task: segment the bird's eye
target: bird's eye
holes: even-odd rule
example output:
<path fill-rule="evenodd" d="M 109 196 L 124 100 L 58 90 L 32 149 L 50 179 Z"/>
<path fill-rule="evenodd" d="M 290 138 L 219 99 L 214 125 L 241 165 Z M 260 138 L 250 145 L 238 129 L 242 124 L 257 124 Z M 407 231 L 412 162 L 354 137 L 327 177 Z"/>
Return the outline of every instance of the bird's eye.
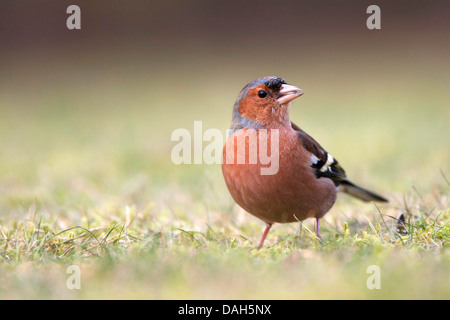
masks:
<path fill-rule="evenodd" d="M 267 97 L 268 93 L 264 90 L 260 90 L 258 93 L 258 95 L 260 98 L 264 98 Z"/>

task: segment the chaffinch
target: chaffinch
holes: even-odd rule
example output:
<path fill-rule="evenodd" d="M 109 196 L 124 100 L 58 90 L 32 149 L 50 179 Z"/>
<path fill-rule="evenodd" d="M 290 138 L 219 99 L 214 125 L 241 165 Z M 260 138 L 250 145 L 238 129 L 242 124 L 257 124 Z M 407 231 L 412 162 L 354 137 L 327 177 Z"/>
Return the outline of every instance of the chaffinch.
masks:
<path fill-rule="evenodd" d="M 335 158 L 330 154 L 316 141 L 298 126 L 289 120 L 289 110 L 291 101 L 303 95 L 302 89 L 289 85 L 281 77 L 269 76 L 252 81 L 244 87 L 238 96 L 234 106 L 230 135 L 223 149 L 222 170 L 227 187 L 236 203 L 248 212 L 264 221 L 267 224 L 257 249 L 262 247 L 265 239 L 273 223 L 288 223 L 312 218 L 316 218 L 316 233 L 320 238 L 320 228 L 319 221 L 335 203 L 337 191 L 342 191 L 365 201 L 373 201 L 388 202 L 385 198 L 356 185 L 347 178 L 344 170 Z M 267 167 L 269 150 L 276 168 L 269 172 Z"/>

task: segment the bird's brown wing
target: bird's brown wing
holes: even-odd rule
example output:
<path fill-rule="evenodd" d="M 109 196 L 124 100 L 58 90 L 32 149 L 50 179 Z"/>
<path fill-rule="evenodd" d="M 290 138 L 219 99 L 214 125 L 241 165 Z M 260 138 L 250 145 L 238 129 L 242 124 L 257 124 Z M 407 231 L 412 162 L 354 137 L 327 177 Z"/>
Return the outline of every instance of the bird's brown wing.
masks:
<path fill-rule="evenodd" d="M 292 122 L 291 123 L 291 127 L 297 132 L 298 138 L 301 140 L 303 147 L 319 160 L 315 162 L 312 162 L 311 166 L 313 169 L 317 178 L 330 178 L 336 186 L 342 191 L 358 198 L 364 201 L 372 201 L 387 202 L 387 199 L 377 194 L 356 185 L 354 183 L 347 179 L 345 171 L 339 164 L 337 160 L 325 151 L 321 145 L 299 127 Z"/>
<path fill-rule="evenodd" d="M 301 141 L 304 148 L 319 160 L 315 162 L 312 162 L 311 166 L 314 170 L 317 178 L 329 178 L 334 182 L 336 186 L 340 184 L 343 180 L 346 180 L 346 176 L 345 171 L 339 164 L 337 160 L 333 157 L 315 140 L 298 126 L 291 121 L 291 126 L 297 133 L 298 137 Z"/>

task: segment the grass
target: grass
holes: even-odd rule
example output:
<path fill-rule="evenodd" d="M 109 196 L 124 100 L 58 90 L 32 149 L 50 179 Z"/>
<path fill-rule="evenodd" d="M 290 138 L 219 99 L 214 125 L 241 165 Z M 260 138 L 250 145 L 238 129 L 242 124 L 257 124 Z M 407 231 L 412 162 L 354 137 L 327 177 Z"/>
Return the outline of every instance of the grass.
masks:
<path fill-rule="evenodd" d="M 239 209 L 228 194 L 218 165 L 175 165 L 170 162 L 171 132 L 180 127 L 191 129 L 195 120 L 203 120 L 203 128 L 228 128 L 234 97 L 248 79 L 261 72 L 248 67 L 240 70 L 243 79 L 233 77 L 231 70 L 215 83 L 208 81 L 210 75 L 195 74 L 196 62 L 186 66 L 176 77 L 156 80 L 135 66 L 123 78 L 109 74 L 110 61 L 98 62 L 95 73 L 85 76 L 89 69 L 70 69 L 70 59 L 65 66 L 74 73 L 69 80 L 44 63 L 40 68 L 49 72 L 41 82 L 29 75 L 27 64 L 15 71 L 15 81 L 30 89 L 24 95 L 20 88 L 5 83 L 0 110 L 0 298 L 88 299 L 95 298 L 202 299 L 448 299 L 450 295 L 449 274 L 450 260 L 448 241 L 450 236 L 448 118 L 448 92 L 438 80 L 431 85 L 412 69 L 404 76 L 389 69 L 390 79 L 380 74 L 363 84 L 353 80 L 365 77 L 356 67 L 351 77 L 343 76 L 353 62 L 343 63 L 335 74 L 323 79 L 314 67 L 303 68 L 301 76 L 280 65 L 281 75 L 297 86 L 296 79 L 306 79 L 305 95 L 292 109 L 292 119 L 314 136 L 342 163 L 351 179 L 390 198 L 389 205 L 364 204 L 343 195 L 321 223 L 322 239 L 315 238 L 313 221 L 273 226 L 263 250 L 255 250 L 264 224 Z M 369 290 L 366 285 L 371 264 L 381 267 L 381 290 Z M 72 265 L 80 266 L 81 290 L 67 288 L 67 268 Z M 414 94 L 412 88 L 398 85 L 406 76 L 415 86 L 431 90 L 433 95 Z M 405 233 L 397 232 L 399 215 L 405 214 Z M 175 95 L 171 90 L 175 79 L 180 85 Z M 168 75 L 163 66 L 155 73 Z M 392 68 L 405 68 L 401 63 Z"/>
<path fill-rule="evenodd" d="M 307 223 L 303 225 L 277 226 L 270 235 L 267 247 L 259 251 L 254 249 L 263 227 L 256 221 L 245 219 L 240 223 L 220 217 L 212 218 L 211 225 L 194 226 L 190 217 L 178 217 L 175 212 L 156 213 L 151 206 L 142 211 L 132 207 L 113 207 L 97 215 L 89 214 L 81 218 L 85 223 L 58 218 L 53 220 L 39 216 L 37 207 L 33 204 L 24 215 L 23 220 L 1 225 L 1 278 L 3 298 L 139 298 L 162 299 L 254 298 L 269 299 L 324 298 L 445 298 L 449 295 L 448 275 L 449 265 L 448 244 L 450 229 L 448 222 L 449 210 L 435 207 L 435 202 L 422 203 L 416 198 L 413 206 L 420 205 L 420 211 L 410 208 L 411 215 L 406 226 L 407 234 L 397 233 L 397 222 L 388 215 L 368 206 L 366 215 L 359 213 L 354 217 L 340 218 L 326 224 L 323 239 L 318 239 L 309 231 L 313 227 Z M 81 267 L 82 289 L 70 290 L 66 288 L 67 267 L 74 264 Z M 369 290 L 366 286 L 369 265 L 380 266 L 382 278 L 380 290 Z M 443 194 L 438 194 L 437 201 L 445 201 Z"/>

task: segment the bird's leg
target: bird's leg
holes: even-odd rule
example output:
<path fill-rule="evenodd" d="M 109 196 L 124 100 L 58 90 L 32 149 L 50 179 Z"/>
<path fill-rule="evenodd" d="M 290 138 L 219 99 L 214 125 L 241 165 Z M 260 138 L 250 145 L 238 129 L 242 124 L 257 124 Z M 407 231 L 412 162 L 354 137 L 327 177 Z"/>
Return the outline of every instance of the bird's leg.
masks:
<path fill-rule="evenodd" d="M 258 250 L 262 248 L 263 244 L 268 233 L 272 225 L 272 223 L 266 223 L 266 227 L 263 234 L 259 244 L 257 248 Z"/>
<path fill-rule="evenodd" d="M 316 218 L 316 236 L 320 239 L 321 239 L 320 232 L 320 219 L 318 218 Z"/>

